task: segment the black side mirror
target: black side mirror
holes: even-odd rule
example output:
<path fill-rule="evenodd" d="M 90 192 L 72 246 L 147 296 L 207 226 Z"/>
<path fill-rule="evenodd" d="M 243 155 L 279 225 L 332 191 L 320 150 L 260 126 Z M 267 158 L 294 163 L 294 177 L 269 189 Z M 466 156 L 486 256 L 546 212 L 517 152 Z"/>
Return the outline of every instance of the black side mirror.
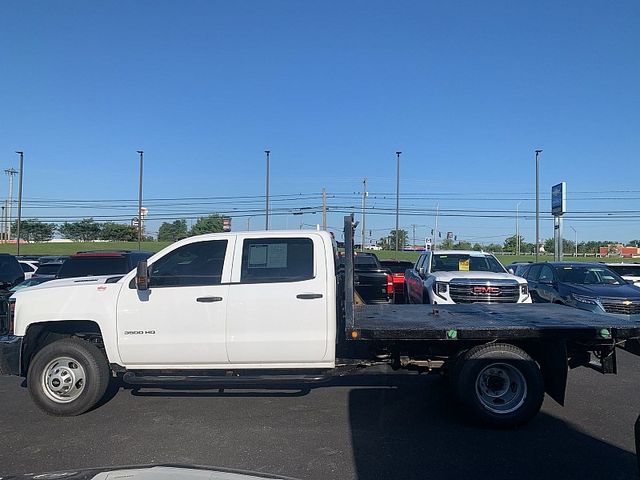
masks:
<path fill-rule="evenodd" d="M 420 267 L 418 270 L 418 273 L 420 277 L 424 277 L 425 275 L 425 271 L 424 267 Z"/>
<path fill-rule="evenodd" d="M 137 290 L 144 291 L 149 290 L 149 275 L 148 268 L 146 260 L 140 260 L 137 266 L 137 270 L 136 275 L 135 282 Z"/>

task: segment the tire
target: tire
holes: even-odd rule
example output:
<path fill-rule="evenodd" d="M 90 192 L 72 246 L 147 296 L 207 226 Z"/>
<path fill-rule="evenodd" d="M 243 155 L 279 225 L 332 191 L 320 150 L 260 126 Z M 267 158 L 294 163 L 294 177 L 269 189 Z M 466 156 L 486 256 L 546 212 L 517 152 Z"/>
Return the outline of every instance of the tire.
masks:
<path fill-rule="evenodd" d="M 94 345 L 86 341 L 76 338 L 65 338 L 51 343 L 43 347 L 35 356 L 29 366 L 27 377 L 27 386 L 31 397 L 36 405 L 47 413 L 54 416 L 73 416 L 82 414 L 96 405 L 104 396 L 110 380 L 110 369 L 105 355 Z"/>
<path fill-rule="evenodd" d="M 524 350 L 509 344 L 489 344 L 475 347 L 470 350 L 460 359 L 455 368 L 454 391 L 458 401 L 468 415 L 474 420 L 486 425 L 501 428 L 515 428 L 531 420 L 540 410 L 544 397 L 544 381 L 538 365 Z"/>

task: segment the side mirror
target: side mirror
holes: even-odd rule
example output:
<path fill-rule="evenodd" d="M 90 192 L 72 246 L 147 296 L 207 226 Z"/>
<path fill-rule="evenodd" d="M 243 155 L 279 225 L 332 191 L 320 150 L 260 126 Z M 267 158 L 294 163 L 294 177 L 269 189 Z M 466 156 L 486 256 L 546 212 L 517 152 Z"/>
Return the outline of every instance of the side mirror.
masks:
<path fill-rule="evenodd" d="M 424 267 L 421 267 L 418 269 L 418 273 L 420 277 L 424 277 L 425 273 L 425 271 Z"/>
<path fill-rule="evenodd" d="M 135 281 L 137 290 L 144 291 L 149 290 L 149 275 L 148 268 L 146 260 L 140 260 L 137 266 L 136 278 Z"/>
<path fill-rule="evenodd" d="M 513 268 L 510 268 L 506 271 L 509 271 L 507 272 L 513 275 L 515 274 L 515 272 Z"/>

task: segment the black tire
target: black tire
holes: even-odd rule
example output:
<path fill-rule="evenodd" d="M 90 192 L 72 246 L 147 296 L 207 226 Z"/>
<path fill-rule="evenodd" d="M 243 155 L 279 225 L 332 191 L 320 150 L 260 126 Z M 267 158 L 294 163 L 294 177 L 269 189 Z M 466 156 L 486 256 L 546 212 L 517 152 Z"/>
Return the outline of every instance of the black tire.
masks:
<path fill-rule="evenodd" d="M 524 350 L 509 344 L 489 344 L 475 347 L 470 350 L 457 362 L 454 380 L 454 390 L 458 401 L 468 415 L 474 420 L 486 425 L 501 428 L 514 428 L 531 420 L 540 410 L 544 397 L 544 381 L 538 365 Z"/>
<path fill-rule="evenodd" d="M 73 416 L 82 414 L 96 405 L 103 397 L 109 384 L 110 378 L 110 370 L 106 357 L 103 352 L 94 345 L 78 338 L 65 338 L 51 343 L 43 347 L 35 356 L 29 366 L 27 377 L 27 386 L 32 399 L 36 405 L 47 413 L 54 416 Z M 79 379 L 75 383 L 71 382 L 72 387 L 65 386 L 62 388 L 75 388 L 72 395 L 64 399 L 64 392 L 60 391 L 54 392 L 54 388 L 68 381 L 67 378 Z M 59 359 L 68 359 L 72 361 L 55 361 Z"/>

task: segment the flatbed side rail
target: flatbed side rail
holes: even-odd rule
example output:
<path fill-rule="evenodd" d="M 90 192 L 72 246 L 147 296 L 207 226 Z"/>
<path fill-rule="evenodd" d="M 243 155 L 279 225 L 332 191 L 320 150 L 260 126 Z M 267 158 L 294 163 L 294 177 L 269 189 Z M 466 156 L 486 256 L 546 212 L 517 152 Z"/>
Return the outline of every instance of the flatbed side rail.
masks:
<path fill-rule="evenodd" d="M 354 327 L 354 320 L 355 316 L 354 311 L 354 251 L 353 234 L 354 230 L 353 221 L 353 215 L 344 216 L 344 242 L 345 246 L 344 267 L 344 282 L 345 296 L 344 300 L 345 312 L 345 334 L 349 339 Z"/>

